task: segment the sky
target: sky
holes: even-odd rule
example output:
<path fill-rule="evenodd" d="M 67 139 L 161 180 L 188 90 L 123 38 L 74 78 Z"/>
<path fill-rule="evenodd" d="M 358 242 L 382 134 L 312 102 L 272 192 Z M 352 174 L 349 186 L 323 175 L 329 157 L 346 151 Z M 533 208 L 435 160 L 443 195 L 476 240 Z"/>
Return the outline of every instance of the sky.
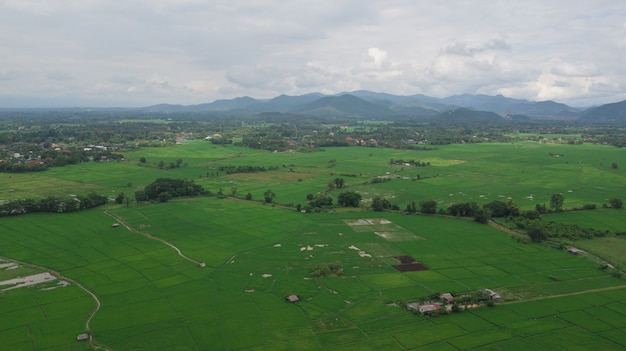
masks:
<path fill-rule="evenodd" d="M 433 1 L 411 0 L 227 0 L 0 0 L 0 107 L 139 107 L 162 103 L 191 105 L 244 96 L 265 99 L 281 95 L 300 95 L 314 92 L 334 94 L 362 89 L 399 95 L 422 94 L 437 97 L 465 94 L 498 95 L 534 101 L 552 100 L 575 106 L 589 106 L 626 100 L 626 7 L 622 0 L 486 0 L 449 0 Z"/>

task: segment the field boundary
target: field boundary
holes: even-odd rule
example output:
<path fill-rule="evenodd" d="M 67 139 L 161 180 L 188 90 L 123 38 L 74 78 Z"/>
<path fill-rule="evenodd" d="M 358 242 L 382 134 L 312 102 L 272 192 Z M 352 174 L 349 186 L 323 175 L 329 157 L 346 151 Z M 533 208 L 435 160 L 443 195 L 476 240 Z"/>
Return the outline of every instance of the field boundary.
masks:
<path fill-rule="evenodd" d="M 164 239 L 160 238 L 144 232 L 137 230 L 125 221 L 120 217 L 105 210 L 104 213 L 109 216 L 113 218 L 125 227 L 130 231 L 134 233 L 139 234 L 149 239 L 153 240 L 158 241 L 175 250 L 180 257 L 201 267 L 207 266 L 205 263 L 195 260 L 183 254 L 181 250 L 173 244 Z M 210 266 L 212 268 L 216 268 L 211 266 Z"/>

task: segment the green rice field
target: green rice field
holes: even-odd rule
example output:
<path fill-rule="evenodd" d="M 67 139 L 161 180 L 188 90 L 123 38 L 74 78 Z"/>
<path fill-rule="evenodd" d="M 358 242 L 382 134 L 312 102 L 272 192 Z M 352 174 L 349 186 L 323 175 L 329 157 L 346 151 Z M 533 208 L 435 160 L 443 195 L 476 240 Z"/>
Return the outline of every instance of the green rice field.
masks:
<path fill-rule="evenodd" d="M 93 210 L 64 214 L 36 214 L 0 218 L 0 345 L 7 350 L 381 350 L 626 350 L 626 278 L 600 267 L 597 257 L 624 266 L 625 238 L 614 236 L 567 243 L 590 253 L 582 256 L 515 238 L 487 225 L 461 219 L 368 210 L 370 200 L 378 195 L 403 208 L 409 203 L 433 198 L 442 209 L 455 202 L 512 201 L 523 209 L 533 209 L 538 204 L 549 204 L 551 194 L 563 193 L 565 209 L 593 203 L 600 207 L 612 197 L 625 194 L 626 170 L 611 168 L 611 162 L 626 166 L 626 156 L 621 149 L 599 145 L 563 145 L 526 142 L 504 144 L 446 145 L 427 152 L 363 147 L 330 148 L 314 153 L 273 153 L 195 141 L 173 147 L 145 148 L 125 153 L 126 162 L 84 163 L 31 174 L 0 174 L 0 200 L 93 192 L 114 196 L 122 192 L 131 194 L 160 177 L 192 179 L 215 194 L 221 189 L 229 196 L 179 199 L 163 203 L 110 204 Z M 503 296 L 494 307 L 479 307 L 432 318 L 409 312 L 404 304 L 438 293 L 449 292 L 456 296 L 487 288 Z M 328 191 L 334 198 L 343 191 L 356 191 L 364 197 L 360 208 L 318 213 L 297 213 L 295 204 L 306 204 L 306 196 L 326 191 L 329 180 L 343 176 L 345 187 Z M 623 209 L 562 212 L 543 219 L 624 232 Z M 272 172 L 225 174 L 219 166 L 277 166 Z M 401 272 L 393 267 L 401 256 L 408 256 L 426 267 L 422 270 Z M 340 275 L 315 276 L 311 273 L 323 265 L 340 265 Z M 429 161 L 428 167 L 390 165 L 390 159 Z M 18 288 L 14 280 L 45 276 L 50 279 Z M 181 168 L 162 170 L 155 166 L 161 161 L 170 162 L 183 159 Z M 273 205 L 259 202 L 267 188 L 276 194 Z M 89 333 L 92 341 L 76 341 L 77 335 Z M 287 302 L 288 295 L 298 295 L 299 302 Z M 385 182 L 372 184 L 374 177 L 388 178 Z M 250 192 L 254 201 L 242 200 Z"/>
<path fill-rule="evenodd" d="M 594 344 L 608 350 L 625 348 L 625 280 L 610 276 L 589 259 L 535 244 L 516 241 L 491 227 L 463 220 L 371 212 L 332 214 L 303 214 L 271 206 L 212 198 L 200 198 L 150 205 L 113 208 L 61 215 L 32 215 L 2 219 L 0 255 L 49 268 L 84 285 L 96 294 L 102 305 L 89 326 L 95 343 L 114 350 L 184 350 L 317 349 L 324 350 L 389 349 L 393 350 L 422 349 L 474 350 L 527 349 L 530 342 L 537 349 L 585 349 Z M 84 322 L 96 302 L 72 284 L 49 291 L 35 285 L 1 293 L 0 339 L 22 349 L 85 349 L 85 344 L 72 340 L 85 330 Z M 485 307 L 432 318 L 413 315 L 401 304 L 437 292 L 461 293 L 491 287 L 504 297 L 494 309 Z M 341 262 L 345 274 L 316 279 L 309 273 L 319 263 Z M 410 255 L 430 269 L 403 273 L 394 269 L 395 256 Z M 207 264 L 204 269 L 178 255 L 175 250 L 142 234 L 151 234 L 175 244 L 188 258 Z M 49 337 L 19 331 L 39 330 L 59 319 L 68 320 Z M 136 231 L 110 225 L 116 221 L 111 215 L 121 218 Z M 289 294 L 297 294 L 301 300 L 291 304 L 284 299 Z M 2 278 L 12 275 L 11 271 L 2 270 Z M 62 298 L 53 296 L 68 291 Z M 49 312 L 40 310 L 50 304 Z"/>

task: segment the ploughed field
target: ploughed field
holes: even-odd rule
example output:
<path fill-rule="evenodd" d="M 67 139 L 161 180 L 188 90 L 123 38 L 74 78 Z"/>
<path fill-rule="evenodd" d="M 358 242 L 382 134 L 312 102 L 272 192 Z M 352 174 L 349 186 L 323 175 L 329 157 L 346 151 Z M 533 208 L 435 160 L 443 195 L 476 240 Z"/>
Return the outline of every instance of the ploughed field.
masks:
<path fill-rule="evenodd" d="M 623 239 L 614 236 L 572 243 L 593 254 L 579 255 L 515 239 L 486 225 L 459 219 L 367 211 L 372 197 L 381 196 L 403 209 L 408 203 L 434 199 L 441 209 L 457 202 L 512 201 L 523 209 L 533 209 L 538 204 L 549 204 L 551 194 L 563 193 L 565 209 L 591 203 L 601 206 L 612 197 L 624 195 L 626 156 L 622 149 L 598 145 L 546 145 L 535 143 L 448 145 L 427 152 L 363 147 L 331 148 L 312 153 L 272 153 L 192 141 L 172 148 L 146 148 L 126 153 L 126 162 L 86 163 L 30 174 L 0 174 L 0 200 L 93 192 L 114 196 L 122 192 L 130 194 L 160 177 L 192 179 L 215 194 L 221 189 L 227 198 L 210 197 L 172 200 L 166 203 L 110 204 L 103 208 L 68 214 L 37 214 L 0 218 L 0 338 L 3 348 L 19 350 L 88 350 L 98 347 L 115 350 L 519 350 L 593 349 L 616 350 L 626 349 L 626 281 L 600 269 L 596 254 L 623 267 Z M 488 288 L 503 296 L 494 308 L 479 308 L 428 318 L 408 311 L 403 305 L 438 292 L 458 295 Z M 343 191 L 355 191 L 362 195 L 361 210 L 341 209 L 333 213 L 298 213 L 295 204 L 307 205 L 306 196 L 326 191 L 328 182 L 338 177 L 345 179 L 344 188 L 328 191 L 335 199 Z M 549 220 L 578 223 L 582 215 L 587 226 L 623 231 L 622 210 L 609 209 L 559 214 Z M 226 174 L 220 166 L 276 166 L 272 171 Z M 182 157 L 181 168 L 162 170 L 155 166 L 159 161 L 172 162 Z M 390 160 L 416 160 L 429 163 L 427 167 L 391 164 Z M 268 188 L 274 192 L 276 206 L 259 203 Z M 51 276 L 26 286 L 19 282 L 28 277 L 41 277 L 51 269 Z M 313 274 L 330 265 L 341 268 L 333 274 Z M 80 342 L 75 337 L 88 331 L 93 340 Z M 288 295 L 298 295 L 299 302 L 287 302 Z M 242 200 L 249 192 L 254 201 Z"/>

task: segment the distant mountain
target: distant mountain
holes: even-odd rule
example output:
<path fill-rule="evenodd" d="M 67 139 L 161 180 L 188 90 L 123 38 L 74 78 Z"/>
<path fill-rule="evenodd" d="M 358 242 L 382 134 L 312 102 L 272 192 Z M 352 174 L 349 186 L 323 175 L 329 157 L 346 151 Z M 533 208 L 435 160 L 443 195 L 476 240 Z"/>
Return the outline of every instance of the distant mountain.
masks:
<path fill-rule="evenodd" d="M 373 103 L 349 94 L 345 94 L 338 96 L 329 96 L 320 98 L 312 102 L 294 108 L 289 112 L 314 116 L 343 117 L 364 117 L 368 118 L 375 117 L 389 117 L 397 114 L 382 104 Z"/>
<path fill-rule="evenodd" d="M 590 120 L 603 122 L 616 121 L 622 122 L 626 122 L 626 100 L 620 102 L 607 104 L 597 107 L 591 108 L 587 110 L 582 113 L 582 119 L 586 120 Z"/>
<path fill-rule="evenodd" d="M 552 116 L 577 115 L 580 111 L 567 105 L 550 101 L 533 102 L 526 100 L 508 98 L 501 95 L 492 96 L 484 95 L 473 95 L 465 94 L 440 99 L 443 103 L 485 111 L 490 111 L 502 114 L 508 114 L 536 116 Z"/>
<path fill-rule="evenodd" d="M 216 111 L 221 111 L 244 110 L 249 109 L 253 106 L 258 105 L 262 102 L 247 96 L 227 100 L 223 99 L 221 100 L 217 100 L 211 103 L 195 105 L 194 108 L 199 110 Z"/>
<path fill-rule="evenodd" d="M 583 118 L 587 120 L 608 121 L 626 121 L 626 101 L 592 108 L 584 111 L 553 101 L 542 101 L 536 102 L 525 100 L 508 98 L 501 95 L 492 96 L 463 94 L 442 98 L 431 97 L 420 94 L 404 96 L 361 90 L 331 96 L 315 93 L 297 96 L 280 95 L 271 99 L 259 100 L 248 96 L 219 100 L 209 103 L 194 105 L 179 105 L 163 104 L 146 107 L 144 110 L 170 112 L 207 112 L 219 114 L 243 114 L 250 115 L 264 113 L 279 113 L 290 115 L 325 117 L 333 116 L 338 117 L 383 118 L 395 117 L 412 118 L 425 118 L 429 117 L 444 118 L 448 120 L 461 120 L 465 118 L 474 120 L 491 121 L 512 119 L 519 120 L 525 117 L 552 117 Z M 491 114 L 484 114 L 485 110 Z"/>
<path fill-rule="evenodd" d="M 295 108 L 296 106 L 310 103 L 324 97 L 324 94 L 317 93 L 305 94 L 307 95 L 295 96 L 281 95 L 270 100 L 264 103 L 263 109 L 268 110 L 265 112 L 285 112 Z"/>

